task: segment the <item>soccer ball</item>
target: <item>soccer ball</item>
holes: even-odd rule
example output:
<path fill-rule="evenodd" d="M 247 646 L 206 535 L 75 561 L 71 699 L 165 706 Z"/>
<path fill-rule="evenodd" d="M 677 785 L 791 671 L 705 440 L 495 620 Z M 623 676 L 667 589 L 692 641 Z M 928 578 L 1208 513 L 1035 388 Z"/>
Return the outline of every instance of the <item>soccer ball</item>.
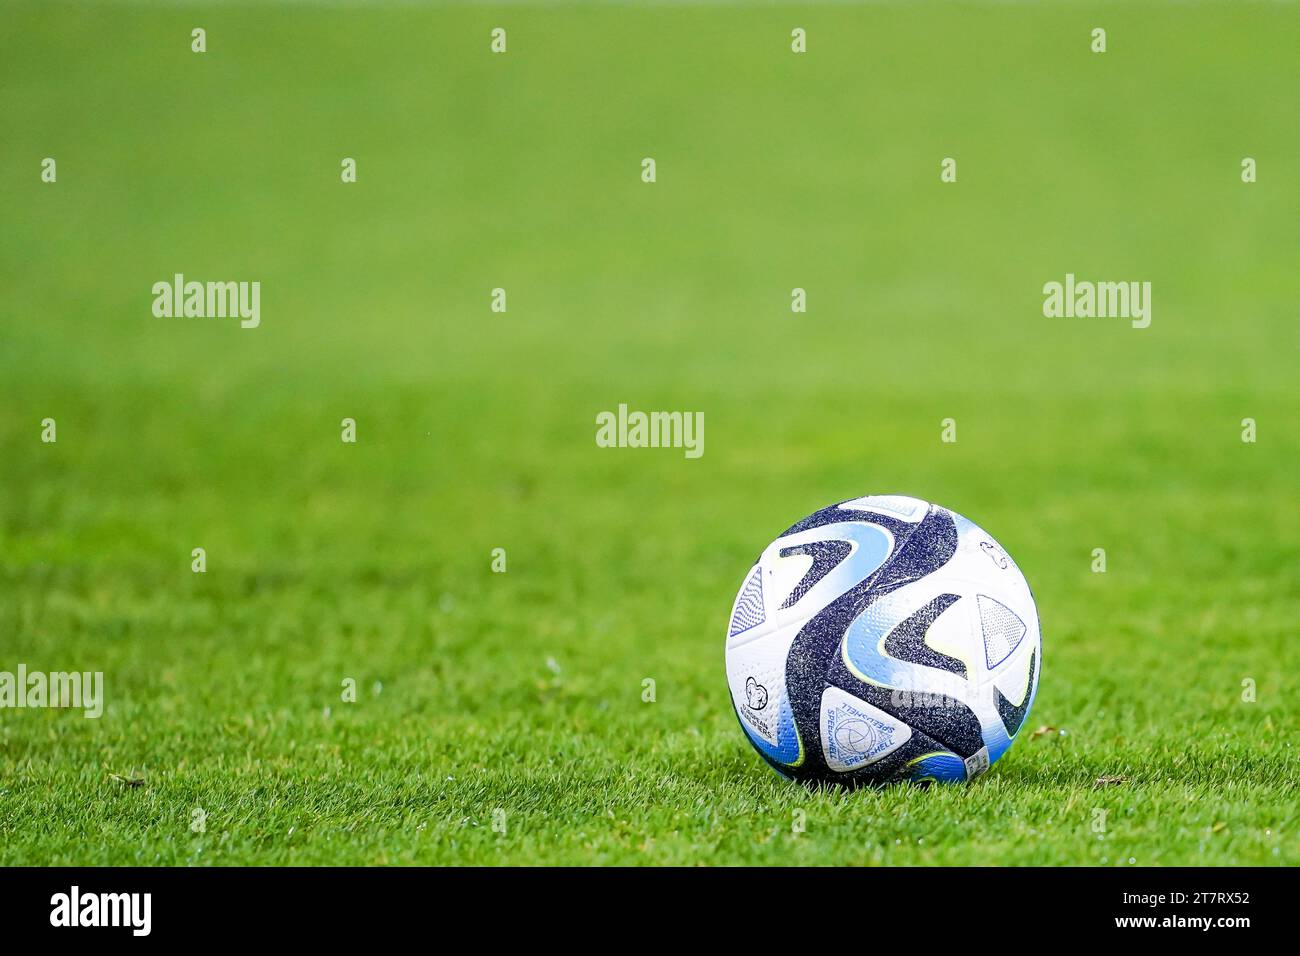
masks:
<path fill-rule="evenodd" d="M 900 781 L 967 781 L 979 776 L 1008 749 L 1028 717 L 1041 669 L 1041 639 L 1035 603 L 1025 578 L 1009 555 L 984 531 L 957 513 L 915 498 L 883 494 L 854 499 L 824 508 L 795 524 L 765 549 L 747 576 L 733 605 L 726 643 L 726 667 L 733 704 L 743 730 L 764 760 L 782 775 L 802 781 L 832 781 L 852 786 Z"/>

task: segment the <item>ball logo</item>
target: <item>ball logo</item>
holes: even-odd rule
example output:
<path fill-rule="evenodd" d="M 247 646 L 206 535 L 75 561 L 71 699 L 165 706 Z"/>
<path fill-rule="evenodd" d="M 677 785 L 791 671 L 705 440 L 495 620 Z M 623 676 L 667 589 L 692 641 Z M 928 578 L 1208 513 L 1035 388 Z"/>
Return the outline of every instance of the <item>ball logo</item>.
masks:
<path fill-rule="evenodd" d="M 980 549 L 1000 568 L 1005 570 L 1008 566 L 1009 560 L 1006 554 L 999 548 L 991 542 L 985 541 L 980 543 Z"/>
<path fill-rule="evenodd" d="M 859 719 L 851 719 L 840 724 L 835 731 L 835 739 L 840 748 L 850 753 L 859 754 L 866 754 L 870 752 L 875 744 L 877 736 L 869 724 Z"/>
<path fill-rule="evenodd" d="M 746 682 L 745 689 L 747 704 L 752 710 L 762 710 L 767 705 L 769 697 L 767 689 L 756 681 L 753 677 L 749 677 Z"/>
<path fill-rule="evenodd" d="M 891 726 L 892 717 L 835 688 L 828 688 L 823 696 L 821 724 L 827 764 L 833 769 L 841 772 L 853 770 L 878 761 L 902 745 L 910 736 L 910 731 L 901 725 Z"/>

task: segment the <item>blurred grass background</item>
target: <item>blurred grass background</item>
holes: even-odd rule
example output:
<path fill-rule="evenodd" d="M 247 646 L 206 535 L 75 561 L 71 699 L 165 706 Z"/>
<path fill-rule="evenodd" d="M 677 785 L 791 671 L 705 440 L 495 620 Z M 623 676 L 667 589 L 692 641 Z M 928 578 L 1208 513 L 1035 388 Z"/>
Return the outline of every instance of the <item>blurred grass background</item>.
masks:
<path fill-rule="evenodd" d="M 1296 619 L 1300 616 L 1296 252 L 1300 11 L 1292 4 L 419 5 L 4 2 L 0 43 L 0 670 L 103 670 L 108 710 L 98 722 L 63 711 L 0 711 L 0 863 L 1296 863 Z M 878 491 L 929 497 L 978 521 L 1015 555 L 1038 596 L 1047 658 L 1032 723 L 1066 730 L 1022 741 L 972 788 L 809 794 L 766 773 L 734 723 L 722 674 L 722 638 L 733 595 L 755 554 L 787 524 L 829 502 Z M 151 316 L 152 284 L 174 275 L 262 282 L 262 327 Z M 705 455 L 596 448 L 594 417 L 619 405 L 705 412 Z M 1082 279 L 1151 281 L 1154 322 L 1043 318 L 1041 285 L 1070 271 Z M 507 28 L 508 54 L 489 53 L 489 30 Z M 491 288 L 507 288 L 509 312 L 488 311 Z M 1259 183 L 1240 182 L 1242 157 L 1259 160 Z M 358 183 L 339 182 L 341 158 L 357 158 Z M 793 287 L 808 289 L 808 314 L 788 310 Z M 809 53 L 790 53 L 792 27 L 807 29 Z M 944 156 L 958 159 L 958 183 L 939 183 Z M 339 442 L 342 418 L 358 420 L 358 444 Z M 1108 53 L 1089 52 L 1093 27 L 1108 29 Z M 493 547 L 508 550 L 508 573 L 489 573 Z M 958 443 L 939 443 L 943 417 L 957 419 Z M 39 442 L 44 417 L 58 420 L 58 444 Z M 1259 420 L 1258 444 L 1239 441 L 1246 416 Z M 206 28 L 208 53 L 190 53 L 192 28 Z M 45 156 L 58 160 L 58 183 L 39 181 Z M 1108 573 L 1089 572 L 1095 547 L 1108 550 Z M 190 573 L 190 549 L 202 546 L 209 571 Z M 339 701 L 343 678 L 359 682 L 357 703 Z M 657 159 L 658 182 L 640 182 L 644 156 Z M 1257 681 L 1258 702 L 1241 702 L 1242 679 Z"/>

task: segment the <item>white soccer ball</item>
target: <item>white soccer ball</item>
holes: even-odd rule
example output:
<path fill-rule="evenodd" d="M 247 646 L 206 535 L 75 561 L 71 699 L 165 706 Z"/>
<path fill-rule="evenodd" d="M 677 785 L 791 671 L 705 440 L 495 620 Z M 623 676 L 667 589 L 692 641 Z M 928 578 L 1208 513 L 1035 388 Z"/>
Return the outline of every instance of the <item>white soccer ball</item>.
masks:
<path fill-rule="evenodd" d="M 902 781 L 966 781 L 980 775 L 1007 750 L 1026 722 L 1041 671 L 1041 639 L 1035 602 L 1021 570 L 993 538 L 961 515 L 916 498 L 883 494 L 854 499 L 822 509 L 797 523 L 766 548 L 746 577 L 733 606 L 726 642 L 726 667 L 733 704 L 744 732 L 765 761 L 787 778 L 854 784 Z"/>

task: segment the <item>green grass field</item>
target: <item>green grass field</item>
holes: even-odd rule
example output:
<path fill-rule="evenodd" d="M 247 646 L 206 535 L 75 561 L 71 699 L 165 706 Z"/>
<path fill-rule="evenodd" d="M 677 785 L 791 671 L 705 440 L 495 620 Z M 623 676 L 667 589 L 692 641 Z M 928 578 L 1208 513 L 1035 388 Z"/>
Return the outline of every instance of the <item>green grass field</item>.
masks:
<path fill-rule="evenodd" d="M 0 710 L 0 864 L 1294 864 L 1300 860 L 1296 702 L 1300 693 L 1300 460 L 1295 209 L 1300 208 L 1299 9 L 1291 4 L 570 5 L 444 6 L 4 3 L 0 40 L 0 669 L 103 671 L 106 709 L 97 721 L 68 710 Z M 1022 566 L 1038 598 L 1046 658 L 1030 728 L 990 773 L 969 787 L 811 793 L 768 772 L 736 726 L 723 675 L 723 639 L 733 596 L 757 552 L 794 520 L 835 500 L 883 491 L 921 496 L 962 512 L 995 534 Z M 174 275 L 262 282 L 261 325 L 152 316 L 152 284 Z M 704 411 L 706 454 L 595 447 L 595 414 L 618 407 Z M 1042 285 L 1065 276 L 1152 282 L 1153 323 L 1043 317 Z M 791 314 L 792 288 L 807 288 L 808 313 Z M 190 53 L 191 28 L 207 29 L 207 53 Z M 957 158 L 958 182 L 940 183 L 942 158 Z M 808 53 L 789 51 L 793 27 L 807 29 Z M 496 26 L 508 29 L 508 53 L 488 50 Z M 1108 29 L 1108 52 L 1089 51 L 1095 26 Z M 1258 183 L 1241 182 L 1242 158 L 1258 160 Z M 340 182 L 342 158 L 357 159 L 358 182 Z M 492 549 L 507 549 L 508 572 L 491 573 Z M 657 160 L 657 183 L 641 182 L 642 158 Z M 357 443 L 339 440 L 344 417 L 357 420 Z M 508 312 L 488 308 L 495 287 L 507 289 Z M 1107 549 L 1107 573 L 1092 573 L 1093 548 Z M 43 158 L 57 160 L 57 183 L 41 182 Z M 1258 442 L 1240 440 L 1245 417 L 1258 421 Z"/>

